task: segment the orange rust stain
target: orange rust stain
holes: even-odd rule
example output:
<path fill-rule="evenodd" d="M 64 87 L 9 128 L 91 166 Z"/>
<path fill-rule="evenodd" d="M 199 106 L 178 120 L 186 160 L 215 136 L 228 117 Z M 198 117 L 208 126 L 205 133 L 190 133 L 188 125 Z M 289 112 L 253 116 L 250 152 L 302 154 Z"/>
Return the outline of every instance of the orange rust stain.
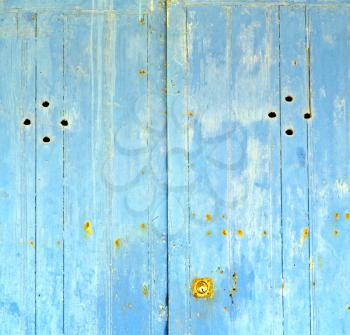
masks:
<path fill-rule="evenodd" d="M 213 219 L 211 214 L 209 213 L 208 212 L 205 216 L 205 220 L 208 221 L 212 221 Z"/>
<path fill-rule="evenodd" d="M 222 229 L 221 233 L 223 233 L 221 234 L 225 236 L 229 233 L 228 232 L 226 229 Z"/>
<path fill-rule="evenodd" d="M 339 212 L 336 212 L 335 215 L 335 219 L 338 220 L 339 220 L 340 216 Z"/>
<path fill-rule="evenodd" d="M 144 284 L 143 287 L 143 294 L 146 298 L 149 294 L 148 288 L 146 284 Z"/>
<path fill-rule="evenodd" d="M 238 229 L 236 232 L 238 236 L 243 237 L 244 237 L 244 233 L 242 229 Z"/>
<path fill-rule="evenodd" d="M 93 231 L 91 227 L 91 223 L 90 221 L 86 221 L 84 224 L 84 229 L 87 235 L 92 236 L 93 232 Z"/>
<path fill-rule="evenodd" d="M 346 212 L 345 215 L 345 219 L 348 220 L 350 219 L 350 213 Z"/>
<path fill-rule="evenodd" d="M 121 240 L 117 239 L 114 241 L 114 245 L 115 249 L 118 249 L 120 246 L 120 241 Z"/>
<path fill-rule="evenodd" d="M 144 69 L 140 69 L 139 72 L 140 75 L 146 75 L 146 70 Z"/>
<path fill-rule="evenodd" d="M 209 229 L 207 232 L 208 237 L 209 236 L 213 234 L 212 233 Z"/>
<path fill-rule="evenodd" d="M 143 222 L 140 226 L 140 227 L 143 231 L 146 227 L 146 224 L 144 223 Z"/>
<path fill-rule="evenodd" d="M 307 227 L 306 226 L 303 230 L 302 235 L 300 239 L 300 243 L 303 247 L 303 245 L 309 234 L 309 231 Z"/>
<path fill-rule="evenodd" d="M 338 229 L 334 229 L 333 232 L 333 236 L 335 237 L 339 235 L 339 230 Z"/>
<path fill-rule="evenodd" d="M 310 256 L 309 259 L 309 268 L 312 270 L 314 266 L 313 258 Z"/>

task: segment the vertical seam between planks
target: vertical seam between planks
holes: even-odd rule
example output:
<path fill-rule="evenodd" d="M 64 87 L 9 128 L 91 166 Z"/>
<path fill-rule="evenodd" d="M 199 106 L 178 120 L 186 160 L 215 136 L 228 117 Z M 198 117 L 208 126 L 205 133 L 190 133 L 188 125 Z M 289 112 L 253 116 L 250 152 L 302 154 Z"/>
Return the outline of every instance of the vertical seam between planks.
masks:
<path fill-rule="evenodd" d="M 149 169 L 150 165 L 150 154 L 151 150 L 150 145 L 150 126 L 151 128 L 150 102 L 149 95 L 150 97 L 149 68 L 149 18 L 147 14 L 146 17 L 147 22 L 146 27 L 146 71 L 147 75 L 146 82 L 146 88 L 147 96 L 146 94 L 147 122 L 147 140 L 146 163 L 147 169 L 146 171 L 148 179 L 147 186 L 148 190 L 148 194 L 150 194 L 150 173 Z M 148 204 L 147 209 L 148 235 L 148 279 L 147 281 L 150 288 L 149 301 L 149 334 L 153 334 L 153 296 L 154 290 L 153 279 L 154 279 L 152 270 L 153 263 L 151 259 L 153 255 L 153 243 L 151 243 L 151 229 L 153 232 L 153 218 L 150 222 L 150 207 Z"/>
<path fill-rule="evenodd" d="M 279 64 L 279 100 L 280 122 L 280 227 L 281 249 L 280 251 L 281 255 L 281 268 L 282 290 L 281 289 L 282 297 L 282 334 L 284 334 L 284 290 L 283 286 L 284 282 L 284 271 L 283 248 L 283 240 L 284 236 L 283 231 L 283 198 L 282 189 L 283 191 L 282 184 L 282 123 L 281 92 L 281 43 L 280 39 L 281 35 L 281 19 L 280 12 L 281 6 L 278 6 L 278 38 L 279 58 L 278 56 Z"/>
<path fill-rule="evenodd" d="M 34 135 L 35 145 L 34 152 L 35 160 L 35 173 L 34 180 L 35 178 L 34 189 L 35 193 L 34 206 L 34 242 L 35 259 L 34 280 L 34 292 L 35 296 L 34 303 L 34 333 L 37 334 L 37 49 L 38 27 L 37 21 L 38 17 L 37 12 L 34 14 L 35 18 L 35 72 L 34 76 L 35 86 L 35 94 L 34 99 L 35 107 L 34 105 L 35 127 Z"/>
<path fill-rule="evenodd" d="M 309 259 L 310 264 L 309 265 L 309 319 L 310 317 L 309 326 L 309 333 L 312 334 L 312 315 L 313 317 L 312 308 L 312 291 L 314 278 L 313 261 L 313 245 L 312 241 L 313 237 L 313 228 L 310 221 L 310 163 L 309 158 L 310 158 L 309 135 L 309 123 L 307 120 L 306 125 L 306 136 L 307 158 L 307 216 L 309 232 L 309 241 L 308 245 Z M 312 118 L 311 93 L 311 53 L 310 46 L 309 23 L 309 12 L 307 6 L 305 6 L 305 28 L 306 30 L 305 39 L 307 55 L 307 85 L 308 89 L 307 93 L 308 101 L 308 111 Z"/>
<path fill-rule="evenodd" d="M 63 182 L 62 189 L 62 300 L 63 298 L 62 307 L 62 321 L 63 319 L 62 327 L 62 331 L 65 335 L 65 252 L 64 246 L 65 236 L 65 131 L 63 126 L 62 128 L 62 184 Z M 67 18 L 65 14 L 63 17 L 63 30 L 62 57 L 63 77 L 62 98 L 62 102 L 63 106 L 62 113 L 63 117 L 65 113 L 65 89 L 66 85 L 65 80 L 65 37 L 66 22 Z"/>
<path fill-rule="evenodd" d="M 189 67 L 189 62 L 188 39 L 188 10 L 186 6 L 185 11 L 185 38 L 186 56 L 185 87 L 185 101 L 187 121 L 186 128 L 187 164 L 187 212 L 187 241 L 188 239 L 187 248 L 188 273 L 187 276 L 188 279 L 187 284 L 187 289 L 191 279 L 191 259 L 190 255 L 191 245 L 191 231 L 190 198 L 190 184 L 189 180 L 190 176 L 190 163 L 189 130 L 189 116 L 187 112 L 188 110 L 189 99 L 188 94 L 189 89 L 188 85 Z M 191 313 L 191 304 L 187 293 L 186 296 L 186 302 L 188 307 L 189 317 L 190 323 L 187 323 L 187 333 L 190 334 L 192 316 Z"/>
<path fill-rule="evenodd" d="M 169 118 L 168 111 L 168 101 L 167 97 L 168 87 L 168 6 L 170 6 L 169 0 L 164 0 L 164 23 L 163 27 L 165 36 L 165 65 L 166 65 L 164 73 L 165 77 L 165 82 L 163 83 L 165 88 L 165 105 L 166 121 L 165 130 L 166 144 L 165 142 L 166 150 L 166 155 L 165 159 L 166 169 L 166 182 L 167 180 L 166 189 L 166 216 L 167 220 L 166 229 L 166 257 L 167 261 L 166 268 L 166 299 L 167 317 L 165 333 L 170 334 L 170 326 L 169 328 L 170 321 L 169 294 L 169 260 L 170 262 L 169 253 L 169 231 L 170 233 L 169 224 L 169 162 L 169 140 L 168 138 L 169 134 L 168 129 L 169 131 L 168 122 Z"/>

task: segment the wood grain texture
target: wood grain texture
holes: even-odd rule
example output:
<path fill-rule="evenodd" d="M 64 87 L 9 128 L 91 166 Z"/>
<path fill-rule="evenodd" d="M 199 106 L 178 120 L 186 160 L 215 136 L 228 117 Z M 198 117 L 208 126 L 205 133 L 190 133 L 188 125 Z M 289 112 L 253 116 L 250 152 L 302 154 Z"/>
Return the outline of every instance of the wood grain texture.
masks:
<path fill-rule="evenodd" d="M 348 334 L 350 313 L 348 252 L 349 194 L 349 28 L 350 10 L 347 2 L 327 0 L 293 1 L 235 1 L 77 0 L 4 0 L 0 5 L 0 334 L 299 334 Z M 210 287 L 210 295 L 197 291 L 196 282 L 200 290 Z"/>

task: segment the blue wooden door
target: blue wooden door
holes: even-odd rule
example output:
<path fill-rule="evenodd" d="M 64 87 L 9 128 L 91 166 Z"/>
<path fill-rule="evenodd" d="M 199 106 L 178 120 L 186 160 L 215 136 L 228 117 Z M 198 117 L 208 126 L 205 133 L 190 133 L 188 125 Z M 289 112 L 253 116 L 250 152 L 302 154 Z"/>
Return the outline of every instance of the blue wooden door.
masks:
<path fill-rule="evenodd" d="M 265 334 L 346 334 L 350 333 L 349 200 L 349 130 L 350 8 L 347 1 L 271 2 L 259 1 L 159 0 L 3 0 L 0 6 L 0 334 Z"/>

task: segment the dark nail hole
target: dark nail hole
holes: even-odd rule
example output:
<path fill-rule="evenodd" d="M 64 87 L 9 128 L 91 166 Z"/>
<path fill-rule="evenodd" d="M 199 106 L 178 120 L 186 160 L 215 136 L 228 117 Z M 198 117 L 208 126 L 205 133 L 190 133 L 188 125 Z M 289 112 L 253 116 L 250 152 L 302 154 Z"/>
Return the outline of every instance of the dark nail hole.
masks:
<path fill-rule="evenodd" d="M 61 120 L 61 125 L 65 127 L 68 126 L 68 121 L 66 119 L 62 119 L 64 120 Z"/>
<path fill-rule="evenodd" d="M 42 104 L 42 106 L 46 108 L 47 107 L 49 107 L 50 103 L 47 101 L 43 101 Z"/>
<path fill-rule="evenodd" d="M 31 120 L 29 119 L 25 119 L 23 122 L 24 125 L 30 125 L 31 124 Z"/>
<path fill-rule="evenodd" d="M 310 119 L 311 117 L 311 113 L 305 113 L 304 116 L 305 119 Z"/>
<path fill-rule="evenodd" d="M 44 137 L 43 138 L 43 142 L 45 143 L 49 143 L 50 142 L 50 138 L 46 136 Z"/>
<path fill-rule="evenodd" d="M 269 114 L 268 112 L 268 116 L 271 118 L 274 118 L 278 115 L 274 112 L 270 112 Z"/>
<path fill-rule="evenodd" d="M 286 96 L 285 99 L 285 101 L 290 102 L 294 101 L 293 100 L 293 97 L 291 96 Z"/>
<path fill-rule="evenodd" d="M 288 129 L 284 132 L 289 136 L 293 135 L 293 133 L 294 133 L 292 129 Z"/>

